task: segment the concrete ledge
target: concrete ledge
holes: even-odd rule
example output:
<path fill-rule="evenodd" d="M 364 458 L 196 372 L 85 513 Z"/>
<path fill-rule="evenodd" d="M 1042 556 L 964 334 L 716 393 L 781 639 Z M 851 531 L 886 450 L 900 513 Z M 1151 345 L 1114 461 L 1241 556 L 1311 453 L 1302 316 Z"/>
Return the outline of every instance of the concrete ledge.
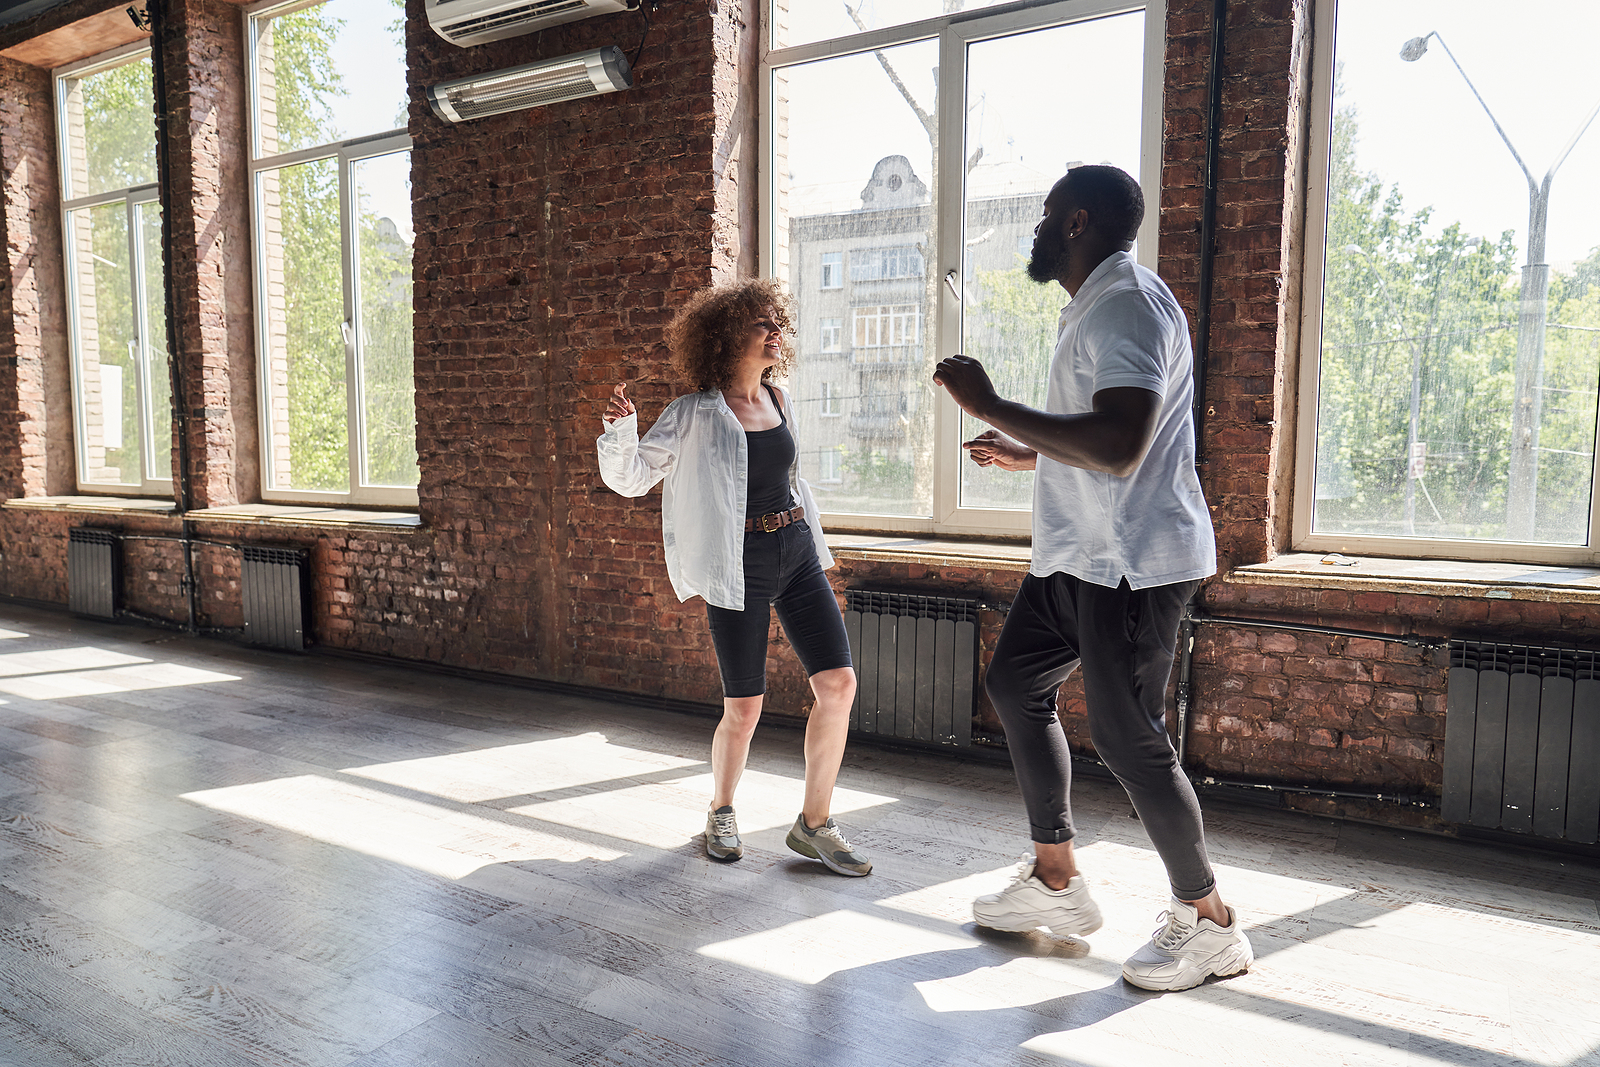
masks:
<path fill-rule="evenodd" d="M 840 533 L 825 536 L 830 550 L 840 560 L 940 565 L 1027 572 L 1031 559 L 1031 545 L 1001 542 L 940 540 L 902 536 L 886 536 Z"/>
<path fill-rule="evenodd" d="M 1288 553 L 1266 563 L 1238 567 L 1228 572 L 1222 580 L 1232 584 L 1372 591 L 1469 598 L 1600 604 L 1600 568 L 1544 566 L 1516 563 L 1434 560 L 1409 560 L 1312 553 Z"/>
<path fill-rule="evenodd" d="M 190 521 L 200 523 L 241 523 L 293 527 L 317 526 L 330 527 L 375 527 L 389 529 L 421 529 L 421 518 L 416 512 L 386 511 L 294 505 L 250 504 L 192 511 L 183 516 Z"/>
<path fill-rule="evenodd" d="M 78 495 L 72 496 L 16 498 L 5 500 L 0 506 L 8 509 L 104 513 L 169 514 L 174 513 L 176 505 L 171 499 L 165 498 Z"/>

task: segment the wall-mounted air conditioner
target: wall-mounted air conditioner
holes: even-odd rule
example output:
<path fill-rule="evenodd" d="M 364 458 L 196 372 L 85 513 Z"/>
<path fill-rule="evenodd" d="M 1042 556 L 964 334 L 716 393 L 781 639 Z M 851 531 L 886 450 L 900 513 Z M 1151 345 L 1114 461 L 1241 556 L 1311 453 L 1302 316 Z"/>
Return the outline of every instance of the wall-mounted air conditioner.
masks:
<path fill-rule="evenodd" d="M 641 0 L 425 0 L 430 27 L 444 39 L 458 46 L 465 47 L 500 40 L 596 15 L 636 10 Z"/>

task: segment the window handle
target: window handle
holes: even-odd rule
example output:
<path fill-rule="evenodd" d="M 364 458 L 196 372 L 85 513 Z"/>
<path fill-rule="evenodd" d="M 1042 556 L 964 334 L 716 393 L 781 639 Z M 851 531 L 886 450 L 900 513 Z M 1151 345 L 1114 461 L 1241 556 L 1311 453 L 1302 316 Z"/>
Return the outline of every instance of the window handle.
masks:
<path fill-rule="evenodd" d="M 353 324 L 347 320 L 340 323 L 343 342 L 346 346 L 351 345 L 353 334 Z"/>
<path fill-rule="evenodd" d="M 959 303 L 961 302 L 961 295 L 957 285 L 957 280 L 958 272 L 954 269 L 950 269 L 944 276 L 944 282 L 952 297 Z"/>

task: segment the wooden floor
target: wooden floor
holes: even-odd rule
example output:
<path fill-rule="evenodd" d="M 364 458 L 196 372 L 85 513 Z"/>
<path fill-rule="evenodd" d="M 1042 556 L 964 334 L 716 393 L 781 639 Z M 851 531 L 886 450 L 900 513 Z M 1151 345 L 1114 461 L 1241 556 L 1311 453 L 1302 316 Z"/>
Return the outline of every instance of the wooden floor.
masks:
<path fill-rule="evenodd" d="M 1207 811 L 1222 887 L 1250 929 L 1258 961 L 1248 974 L 1179 994 L 1145 994 L 1121 982 L 1120 962 L 1148 936 L 1164 903 L 1163 873 L 1124 797 L 1100 781 L 1078 783 L 1081 857 L 1107 921 L 1088 941 L 979 932 L 969 920 L 970 897 L 1003 886 L 1026 843 L 1020 805 L 1007 769 L 858 748 L 848 755 L 834 812 L 877 866 L 869 879 L 841 879 L 785 851 L 782 838 L 800 803 L 800 734 L 778 726 L 761 732 L 739 799 L 747 856 L 731 866 L 707 862 L 697 841 L 709 792 L 709 720 L 344 661 L 253 652 L 223 643 L 0 605 L 0 1064 L 537 1067 L 541 1065 L 1081 1065 L 1085 1067 L 1600 1064 L 1600 872 L 1587 862 L 1243 809 Z"/>

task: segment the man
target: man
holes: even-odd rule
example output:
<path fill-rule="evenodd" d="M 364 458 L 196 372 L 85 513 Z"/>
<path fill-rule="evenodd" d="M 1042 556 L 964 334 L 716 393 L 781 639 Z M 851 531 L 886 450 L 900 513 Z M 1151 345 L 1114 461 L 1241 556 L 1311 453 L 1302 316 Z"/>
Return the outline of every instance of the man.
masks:
<path fill-rule="evenodd" d="M 1009 888 L 974 901 L 974 916 L 982 926 L 1020 932 L 1046 925 L 1059 934 L 1085 935 L 1102 922 L 1075 863 L 1069 798 L 1070 754 L 1055 708 L 1056 691 L 1081 665 L 1092 740 L 1101 759 L 1122 783 L 1167 869 L 1173 900 L 1151 942 L 1126 960 L 1124 977 L 1144 989 L 1176 990 L 1249 968 L 1254 956 L 1235 914 L 1219 896 L 1207 856 L 1199 806 L 1166 733 L 1164 706 L 1180 613 L 1202 579 L 1215 572 L 1215 543 L 1209 513 L 1194 470 L 1192 356 L 1185 317 L 1164 282 L 1129 256 L 1145 207 L 1136 180 L 1113 166 L 1082 166 L 1069 171 L 1045 199 L 1027 273 L 1037 282 L 1059 281 L 1072 298 L 1062 313 L 1044 412 L 1000 398 L 979 362 L 958 354 L 939 363 L 934 378 L 964 411 L 995 428 L 964 444 L 978 465 L 1035 471 L 1032 564 L 1004 626 L 986 677 L 986 689 L 1003 722 L 1036 849 Z"/>

